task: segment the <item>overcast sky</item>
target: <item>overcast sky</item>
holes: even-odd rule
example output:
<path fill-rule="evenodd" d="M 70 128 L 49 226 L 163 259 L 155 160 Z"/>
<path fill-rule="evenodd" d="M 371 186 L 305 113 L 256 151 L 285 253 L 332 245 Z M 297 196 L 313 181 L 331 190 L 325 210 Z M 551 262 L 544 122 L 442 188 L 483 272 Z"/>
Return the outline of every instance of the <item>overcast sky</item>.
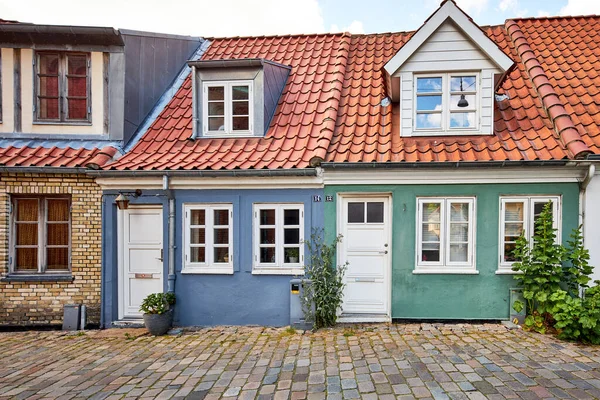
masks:
<path fill-rule="evenodd" d="M 417 29 L 438 6 L 441 0 L 218 0 L 29 0 L 0 0 L 0 18 L 44 24 L 82 25 L 105 26 L 171 33 L 205 36 L 267 35 L 276 34 L 350 31 L 354 33 L 402 31 Z M 457 0 L 458 4 L 480 25 L 500 24 L 507 18 L 530 16 L 600 14 L 600 0 Z"/>

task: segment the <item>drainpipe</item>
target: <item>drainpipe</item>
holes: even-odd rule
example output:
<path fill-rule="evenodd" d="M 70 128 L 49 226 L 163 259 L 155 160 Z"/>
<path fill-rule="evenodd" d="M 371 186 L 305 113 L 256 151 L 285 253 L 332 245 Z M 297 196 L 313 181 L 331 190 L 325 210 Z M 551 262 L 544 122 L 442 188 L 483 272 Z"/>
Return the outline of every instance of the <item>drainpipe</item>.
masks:
<path fill-rule="evenodd" d="M 175 293 L 175 281 L 176 277 L 175 272 L 175 248 L 176 250 L 175 241 L 175 200 L 172 192 L 169 188 L 169 179 L 168 175 L 163 175 L 163 190 L 166 192 L 169 203 L 169 207 L 168 226 L 169 230 L 168 237 L 168 276 L 167 291 L 171 293 Z"/>
<path fill-rule="evenodd" d="M 590 164 L 587 172 L 583 180 L 580 185 L 579 200 L 579 225 L 584 225 L 584 219 L 585 215 L 586 203 L 585 195 L 587 187 L 591 181 L 594 177 L 595 173 L 595 164 Z M 585 234 L 584 236 L 584 243 L 585 241 Z"/>

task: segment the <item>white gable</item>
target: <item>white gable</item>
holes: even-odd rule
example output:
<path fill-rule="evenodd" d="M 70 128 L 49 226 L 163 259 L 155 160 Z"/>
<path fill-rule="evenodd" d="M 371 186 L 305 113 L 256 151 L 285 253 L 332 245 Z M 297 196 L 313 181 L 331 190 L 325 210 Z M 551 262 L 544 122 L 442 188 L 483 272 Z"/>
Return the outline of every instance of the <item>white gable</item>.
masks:
<path fill-rule="evenodd" d="M 402 65 L 396 73 L 407 71 L 416 72 L 449 71 L 493 69 L 501 72 L 495 63 L 465 34 L 451 21 L 446 20 Z"/>
<path fill-rule="evenodd" d="M 440 7 L 397 53 L 385 66 L 385 69 L 390 76 L 394 76 L 403 65 L 435 34 L 442 37 L 445 35 L 450 36 L 454 35 L 456 37 L 459 33 L 466 38 L 492 63 L 498 68 L 503 71 L 507 70 L 513 65 L 513 61 L 497 47 L 497 45 L 488 37 L 481 30 L 468 16 L 457 7 L 453 1 L 447 0 Z M 454 24 L 454 32 L 450 33 L 445 30 L 451 20 Z"/>

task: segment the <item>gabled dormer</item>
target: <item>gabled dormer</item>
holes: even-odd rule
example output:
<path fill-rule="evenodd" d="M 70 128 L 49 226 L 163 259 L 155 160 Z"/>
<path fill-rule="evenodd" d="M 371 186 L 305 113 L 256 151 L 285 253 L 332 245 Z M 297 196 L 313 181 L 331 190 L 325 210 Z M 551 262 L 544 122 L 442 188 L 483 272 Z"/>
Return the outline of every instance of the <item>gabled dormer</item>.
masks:
<path fill-rule="evenodd" d="M 265 135 L 290 73 L 291 67 L 263 59 L 232 59 L 228 60 L 205 60 L 188 62 L 192 69 L 193 103 L 194 122 L 193 129 L 193 138 L 208 137 L 261 137 Z"/>
<path fill-rule="evenodd" d="M 493 133 L 494 75 L 506 73 L 514 62 L 451 0 L 445 0 L 440 7 L 384 67 L 388 75 L 392 101 L 400 103 L 400 132 L 402 136 L 488 135 Z"/>

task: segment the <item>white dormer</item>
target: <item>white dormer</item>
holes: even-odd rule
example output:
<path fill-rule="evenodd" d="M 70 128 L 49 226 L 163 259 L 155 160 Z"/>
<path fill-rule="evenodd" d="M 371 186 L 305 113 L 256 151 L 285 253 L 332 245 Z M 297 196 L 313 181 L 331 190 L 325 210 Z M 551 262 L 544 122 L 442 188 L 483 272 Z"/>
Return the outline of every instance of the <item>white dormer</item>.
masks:
<path fill-rule="evenodd" d="M 501 51 L 495 43 L 451 0 L 446 0 L 438 9 L 385 66 L 385 70 L 389 74 L 392 100 L 400 102 L 400 131 L 402 136 L 484 135 L 493 133 L 494 75 L 504 73 L 513 65 L 513 61 Z"/>

